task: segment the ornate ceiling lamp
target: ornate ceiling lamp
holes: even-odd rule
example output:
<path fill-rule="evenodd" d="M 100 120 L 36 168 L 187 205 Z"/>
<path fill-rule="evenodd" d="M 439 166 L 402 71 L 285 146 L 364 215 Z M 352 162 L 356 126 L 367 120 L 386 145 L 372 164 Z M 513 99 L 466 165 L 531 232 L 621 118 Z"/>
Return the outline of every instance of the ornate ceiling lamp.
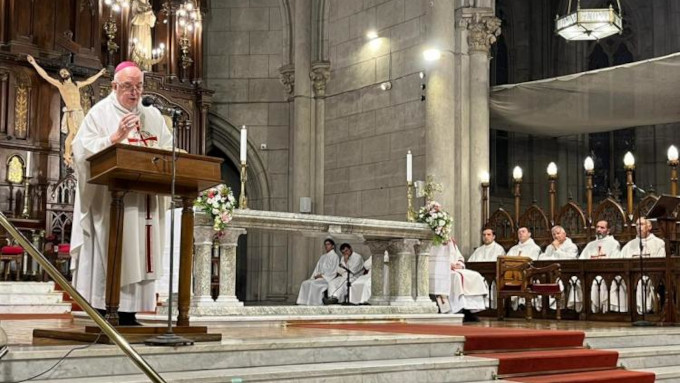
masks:
<path fill-rule="evenodd" d="M 571 9 L 571 0 L 569 0 L 567 15 L 561 17 L 557 14 L 555 32 L 568 41 L 593 40 L 599 40 L 622 32 L 622 9 L 620 4 L 620 0 L 617 0 L 618 13 L 611 5 L 607 8 L 581 9 L 581 0 L 577 0 L 577 7 L 574 13 Z"/>

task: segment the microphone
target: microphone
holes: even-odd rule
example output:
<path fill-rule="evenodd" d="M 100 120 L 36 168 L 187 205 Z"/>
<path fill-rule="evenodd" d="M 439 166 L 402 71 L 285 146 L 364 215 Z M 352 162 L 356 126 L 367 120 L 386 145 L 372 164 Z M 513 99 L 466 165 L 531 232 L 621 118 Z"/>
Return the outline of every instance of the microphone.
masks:
<path fill-rule="evenodd" d="M 164 106 L 158 104 L 158 100 L 152 96 L 146 96 L 142 98 L 142 105 L 148 107 L 153 106 L 157 109 L 163 113 L 167 114 L 174 117 L 179 116 L 183 113 L 181 109 L 172 107 L 168 107 Z"/>
<path fill-rule="evenodd" d="M 644 194 L 647 194 L 647 192 L 643 189 L 639 187 L 635 184 L 632 185 L 632 186 L 634 190 L 638 190 L 640 192 Z"/>

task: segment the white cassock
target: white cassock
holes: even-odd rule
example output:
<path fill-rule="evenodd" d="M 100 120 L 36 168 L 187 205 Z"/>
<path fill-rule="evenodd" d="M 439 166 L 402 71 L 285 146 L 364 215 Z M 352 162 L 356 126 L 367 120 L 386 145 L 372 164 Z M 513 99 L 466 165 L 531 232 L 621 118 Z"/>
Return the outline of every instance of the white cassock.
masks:
<path fill-rule="evenodd" d="M 477 248 L 466 262 L 496 262 L 498 257 L 506 255 L 503 247 L 494 241 L 487 245 L 482 245 Z M 485 300 L 485 304 L 487 307 L 496 308 L 496 286 L 494 281 L 491 286 L 490 293 Z"/>
<path fill-rule="evenodd" d="M 359 276 L 352 284 L 350 288 L 350 303 L 355 304 L 360 304 L 364 303 L 368 301 L 371 295 L 371 281 L 372 257 L 368 257 L 368 259 L 363 263 L 363 267 L 365 271 L 364 274 Z"/>
<path fill-rule="evenodd" d="M 578 249 L 577 247 L 570 238 L 566 238 L 559 248 L 556 248 L 552 243 L 546 247 L 545 252 L 539 256 L 539 260 L 544 261 L 565 259 L 563 260 L 575 260 L 578 256 Z M 582 293 L 573 292 L 570 288 L 569 299 L 577 299 L 582 298 Z M 581 300 L 577 301 L 567 301 L 567 307 L 573 308 L 577 304 L 582 304 Z M 556 305 L 554 297 L 549 297 L 550 309 L 556 309 Z M 564 285 L 561 280 L 558 283 L 562 292 L 564 292 Z M 580 289 L 581 287 L 579 282 L 575 285 L 571 285 L 572 289 L 576 287 Z M 567 298 L 563 294 L 562 303 Z M 540 309 L 541 305 L 537 304 L 538 308 Z"/>
<path fill-rule="evenodd" d="M 464 258 L 455 244 L 450 241 L 447 247 L 449 254 L 449 264 L 451 283 L 451 287 L 449 295 L 451 306 L 451 313 L 457 313 L 464 309 L 474 312 L 482 311 L 487 307 L 486 300 L 488 293 L 488 288 L 482 275 L 475 271 L 465 269 Z M 460 267 L 455 270 L 454 267 Z"/>
<path fill-rule="evenodd" d="M 664 257 L 666 256 L 664 240 L 655 236 L 655 235 L 651 233 L 644 239 L 642 239 L 642 254 L 644 255 L 643 259 L 647 257 Z M 639 257 L 640 251 L 640 238 L 638 237 L 628 242 L 623 248 L 620 254 L 621 258 L 626 258 Z M 651 311 L 653 302 L 656 300 L 653 284 L 645 274 L 644 278 L 646 281 L 646 301 L 647 311 Z M 642 313 L 642 299 L 640 282 L 638 280 L 636 291 L 636 304 L 638 313 Z"/>
<path fill-rule="evenodd" d="M 582 260 L 597 259 L 598 255 L 602 254 L 604 258 L 619 258 L 620 244 L 613 236 L 607 235 L 605 237 L 591 241 L 587 245 L 578 258 Z M 605 283 L 601 276 L 596 276 L 591 286 L 590 296 L 591 302 L 591 309 L 592 313 L 605 312 L 609 311 L 609 292 Z M 612 296 L 616 295 L 617 303 L 618 297 L 621 291 L 616 291 L 616 285 L 613 283 Z M 616 305 L 618 312 L 618 303 Z"/>
<path fill-rule="evenodd" d="M 566 238 L 559 248 L 555 248 L 555 247 L 552 243 L 546 247 L 546 249 L 544 253 L 540 255 L 539 260 L 554 260 L 563 259 L 567 260 L 572 259 L 576 259 L 578 256 L 578 247 L 574 244 L 570 238 Z"/>
<path fill-rule="evenodd" d="M 507 253 L 508 256 L 520 256 L 529 257 L 534 260 L 538 260 L 541 250 L 539 246 L 535 244 L 534 239 L 530 238 L 523 243 L 519 243 L 511 248 Z"/>
<path fill-rule="evenodd" d="M 349 269 L 350 273 L 349 277 L 350 283 L 352 283 L 363 274 L 363 258 L 360 254 L 353 252 L 345 263 L 345 258 L 341 256 L 340 265 L 344 267 L 337 266 L 337 276 L 328 283 L 328 296 L 337 298 L 339 302 L 344 302 L 345 296 L 347 292 L 347 286 L 348 272 L 344 268 Z"/>
<path fill-rule="evenodd" d="M 450 295 L 451 285 L 450 264 L 448 248 L 448 244 L 432 246 L 429 261 L 429 294 L 434 295 L 442 295 L 446 296 Z"/>
<path fill-rule="evenodd" d="M 74 168 L 78 183 L 74 206 L 74 214 L 70 253 L 74 270 L 74 287 L 96 308 L 105 309 L 107 253 L 109 232 L 109 213 L 111 197 L 107 187 L 88 183 L 90 171 L 86 158 L 112 145 L 109 138 L 116 130 L 122 117 L 129 112 L 118 103 L 112 92 L 108 97 L 95 104 L 85 117 L 73 142 Z M 125 312 L 154 311 L 156 307 L 154 281 L 162 275 L 162 253 L 164 242 L 164 223 L 166 211 L 169 205 L 169 197 L 149 196 L 138 193 L 127 193 L 124 198 L 124 225 L 122 245 L 121 289 L 119 310 Z M 139 114 L 142 126 L 140 131 L 134 131 L 121 143 L 160 148 L 171 148 L 172 137 L 158 109 L 139 105 L 134 112 Z"/>
<path fill-rule="evenodd" d="M 494 241 L 487 245 L 483 245 L 478 247 L 469 258 L 466 262 L 496 262 L 497 258 L 505 255 L 505 251 L 502 246 Z"/>
<path fill-rule="evenodd" d="M 322 299 L 324 293 L 328 288 L 328 282 L 337 276 L 337 270 L 339 263 L 339 257 L 335 250 L 331 250 L 321 256 L 314 269 L 309 279 L 302 282 L 296 303 L 299 305 L 323 305 Z M 315 275 L 321 275 L 321 278 L 315 279 Z"/>

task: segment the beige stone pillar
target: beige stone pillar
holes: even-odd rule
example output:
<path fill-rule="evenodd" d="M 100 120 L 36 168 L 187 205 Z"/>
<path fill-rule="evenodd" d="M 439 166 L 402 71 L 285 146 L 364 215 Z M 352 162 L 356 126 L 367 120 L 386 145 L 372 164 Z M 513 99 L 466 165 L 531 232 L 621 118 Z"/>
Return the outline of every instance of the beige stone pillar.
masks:
<path fill-rule="evenodd" d="M 194 258 L 193 271 L 194 291 L 191 300 L 191 306 L 195 307 L 209 305 L 213 304 L 210 288 L 211 282 L 211 263 L 213 240 L 215 233 L 212 222 L 209 216 L 203 213 L 196 212 L 194 222 Z M 179 260 L 179 254 L 174 254 L 175 261 Z"/>
<path fill-rule="evenodd" d="M 429 33 L 427 42 L 423 45 L 424 49 L 430 47 L 439 49 L 442 53 L 440 59 L 426 64 L 427 68 L 426 105 L 425 155 L 426 175 L 433 177 L 435 182 L 440 183 L 443 188 L 443 192 L 435 197 L 448 212 L 453 212 L 456 199 L 454 191 L 455 180 L 454 169 L 460 165 L 455 162 L 454 150 L 456 143 L 454 139 L 453 123 L 455 115 L 454 90 L 454 24 L 451 19 L 454 13 L 454 0 L 433 0 L 429 4 L 427 19 Z"/>
<path fill-rule="evenodd" d="M 390 277 L 390 281 L 394 283 L 394 294 L 390 299 L 390 305 L 401 306 L 414 305 L 415 301 L 412 295 L 413 272 L 412 267 L 413 258 L 415 257 L 414 246 L 418 241 L 410 239 L 399 239 L 397 240 L 391 240 L 389 244 L 388 250 L 390 257 L 390 273 L 394 273 L 394 278 Z"/>
<path fill-rule="evenodd" d="M 313 140 L 312 89 L 310 76 L 311 68 L 311 42 L 312 0 L 295 0 L 294 19 L 294 86 L 292 90 L 294 95 L 292 124 L 291 128 L 292 132 L 290 146 L 292 153 L 291 157 L 292 161 L 291 198 L 289 205 L 292 212 L 296 213 L 300 212 L 300 197 L 313 197 L 314 158 L 312 152 L 315 145 Z M 289 290 L 289 298 L 294 299 L 301 282 L 307 278 L 311 270 L 309 266 L 313 263 L 311 259 L 313 243 L 306 238 L 291 234 L 289 238 L 289 259 L 288 266 L 290 279 L 288 284 Z M 318 202 L 312 200 L 312 207 Z"/>
<path fill-rule="evenodd" d="M 371 279 L 371 296 L 368 302 L 372 305 L 389 305 L 389 297 L 384 295 L 384 277 L 383 273 L 384 257 L 385 252 L 390 244 L 390 240 L 366 240 L 366 245 L 370 248 L 372 260 Z"/>
<path fill-rule="evenodd" d="M 469 237 L 470 245 L 463 247 L 467 253 L 480 244 L 480 230 L 483 224 L 481 215 L 482 203 L 481 174 L 489 171 L 489 53 L 490 45 L 496 41 L 496 37 L 500 34 L 500 19 L 496 18 L 491 9 L 483 8 L 473 13 L 467 21 L 467 36 L 470 72 L 469 84 L 470 122 L 469 138 L 470 142 L 469 179 Z"/>
<path fill-rule="evenodd" d="M 243 303 L 239 301 L 235 295 L 236 279 L 236 258 L 238 239 L 240 236 L 246 234 L 246 230 L 242 228 L 228 228 L 224 230 L 219 238 L 220 255 L 219 266 L 219 294 L 215 303 L 220 306 L 243 306 Z"/>
<path fill-rule="evenodd" d="M 414 247 L 416 255 L 416 282 L 417 286 L 416 293 L 416 303 L 419 305 L 433 306 L 436 304 L 429 298 L 429 259 L 432 246 L 432 242 L 428 240 L 420 240 Z"/>
<path fill-rule="evenodd" d="M 313 212 L 316 214 L 323 214 L 324 210 L 324 189 L 325 171 L 324 167 L 325 159 L 325 140 L 324 136 L 325 128 L 325 92 L 327 83 L 330 78 L 330 63 L 326 61 L 312 63 L 309 75 L 312 82 L 314 93 L 314 106 L 313 110 L 314 120 L 314 128 L 312 129 L 313 139 L 313 149 L 311 155 L 313 159 L 310 173 L 314 175 L 312 189 Z"/>

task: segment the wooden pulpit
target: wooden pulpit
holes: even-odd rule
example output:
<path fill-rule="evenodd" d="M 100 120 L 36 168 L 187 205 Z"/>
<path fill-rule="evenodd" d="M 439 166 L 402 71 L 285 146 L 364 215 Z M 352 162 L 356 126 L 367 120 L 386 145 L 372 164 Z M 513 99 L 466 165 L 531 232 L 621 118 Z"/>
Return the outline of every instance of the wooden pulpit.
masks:
<path fill-rule="evenodd" d="M 118 312 L 120 297 L 123 221 L 124 206 L 123 197 L 127 192 L 167 195 L 171 195 L 172 167 L 172 152 L 165 150 L 121 144 L 115 144 L 88 158 L 90 165 L 90 174 L 89 183 L 107 186 L 111 193 L 112 199 L 110 210 L 110 225 L 107 260 L 106 299 L 107 320 L 113 325 L 118 325 Z M 224 160 L 217 158 L 176 152 L 175 187 L 175 195 L 182 200 L 179 283 L 178 292 L 178 326 L 188 326 L 192 271 L 194 217 L 193 212 L 193 203 L 199 192 L 221 183 L 221 164 Z"/>

